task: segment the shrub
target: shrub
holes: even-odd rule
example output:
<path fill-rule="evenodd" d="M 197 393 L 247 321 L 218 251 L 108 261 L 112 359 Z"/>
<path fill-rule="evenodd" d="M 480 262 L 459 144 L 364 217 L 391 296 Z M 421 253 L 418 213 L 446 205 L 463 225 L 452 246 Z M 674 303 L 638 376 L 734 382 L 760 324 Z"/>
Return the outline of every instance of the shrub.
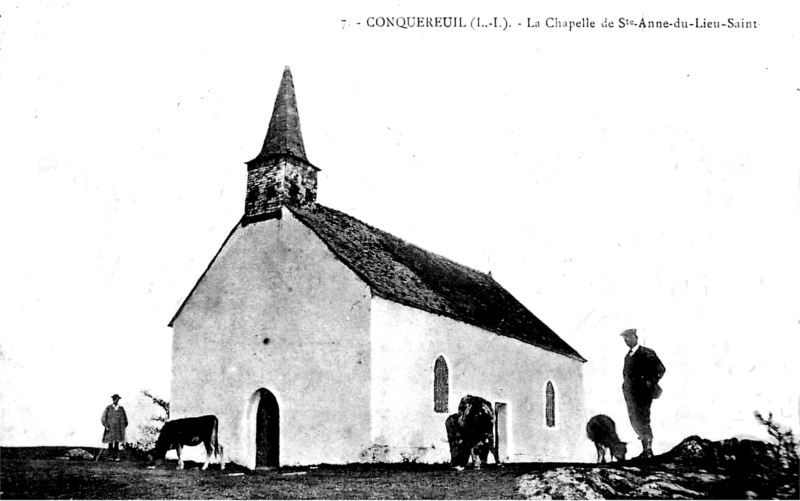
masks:
<path fill-rule="evenodd" d="M 127 449 L 143 454 L 150 452 L 154 447 L 164 423 L 168 421 L 169 417 L 169 402 L 155 396 L 147 390 L 142 390 L 141 394 L 145 397 L 153 404 L 152 415 L 146 423 L 139 425 L 138 429 L 137 438 L 134 442 L 127 444 Z"/>
<path fill-rule="evenodd" d="M 800 444 L 795 438 L 791 428 L 782 426 L 774 421 L 772 412 L 770 412 L 768 417 L 764 418 L 760 412 L 756 411 L 754 414 L 757 421 L 761 424 L 767 427 L 768 434 L 777 441 L 776 458 L 782 468 L 786 470 L 796 471 L 798 467 L 798 448 Z"/>

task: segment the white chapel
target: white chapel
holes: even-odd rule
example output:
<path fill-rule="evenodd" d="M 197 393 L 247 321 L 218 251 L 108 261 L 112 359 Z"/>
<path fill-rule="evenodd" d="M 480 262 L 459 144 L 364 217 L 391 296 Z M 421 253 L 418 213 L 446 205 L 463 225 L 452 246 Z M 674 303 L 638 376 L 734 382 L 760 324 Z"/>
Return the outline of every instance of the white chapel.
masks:
<path fill-rule="evenodd" d="M 444 421 L 467 393 L 492 401 L 497 416 L 496 433 L 501 459 L 508 462 L 575 461 L 586 442 L 582 366 L 586 360 L 490 276 L 425 250 L 334 209 L 317 204 L 317 167 L 308 160 L 303 142 L 292 74 L 285 68 L 262 150 L 247 166 L 247 187 L 243 214 L 173 318 L 171 418 L 215 414 L 220 420 L 219 435 L 227 459 L 247 467 L 410 461 L 434 463 L 450 461 Z"/>

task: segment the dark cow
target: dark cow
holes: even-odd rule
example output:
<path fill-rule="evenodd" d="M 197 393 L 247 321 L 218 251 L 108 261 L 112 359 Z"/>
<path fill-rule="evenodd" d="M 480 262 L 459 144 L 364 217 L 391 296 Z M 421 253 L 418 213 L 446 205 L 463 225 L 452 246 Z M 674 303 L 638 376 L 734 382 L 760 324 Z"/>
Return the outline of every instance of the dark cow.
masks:
<path fill-rule="evenodd" d="M 183 446 L 195 446 L 203 443 L 207 453 L 206 461 L 202 468 L 204 470 L 208 468 L 212 453 L 219 457 L 220 469 L 224 470 L 225 465 L 223 454 L 223 449 L 218 440 L 218 418 L 212 414 L 206 416 L 178 419 L 165 423 L 158 438 L 152 458 L 154 462 L 163 461 L 167 452 L 171 449 L 175 448 L 178 458 L 178 469 L 183 469 L 183 462 L 181 455 Z"/>
<path fill-rule="evenodd" d="M 458 413 L 450 415 L 445 422 L 451 454 L 451 464 L 457 469 L 463 469 L 472 457 L 475 469 L 480 469 L 483 462 L 487 462 L 489 451 L 493 454 L 496 463 L 500 464 L 494 433 L 494 415 L 490 402 L 480 397 L 468 395 L 461 399 L 459 406 Z"/>
<path fill-rule="evenodd" d="M 624 461 L 627 453 L 627 444 L 619 439 L 616 432 L 615 423 L 610 417 L 601 414 L 591 418 L 587 424 L 587 437 L 594 442 L 597 450 L 597 461 L 605 463 L 605 449 L 608 448 L 610 452 L 609 463 L 613 457 L 620 461 Z"/>

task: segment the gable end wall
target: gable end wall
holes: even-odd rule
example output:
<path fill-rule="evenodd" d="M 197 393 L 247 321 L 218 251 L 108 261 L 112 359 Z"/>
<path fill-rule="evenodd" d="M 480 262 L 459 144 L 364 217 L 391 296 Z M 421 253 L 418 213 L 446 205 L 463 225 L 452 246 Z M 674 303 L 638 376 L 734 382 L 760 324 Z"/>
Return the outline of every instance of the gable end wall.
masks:
<path fill-rule="evenodd" d="M 255 391 L 265 387 L 276 396 L 280 409 L 280 459 L 281 465 L 355 462 L 370 444 L 370 352 L 369 347 L 370 289 L 329 251 L 325 245 L 287 210 L 282 217 L 237 228 L 187 302 L 173 325 L 173 373 L 171 403 L 172 419 L 213 413 L 220 418 L 220 437 L 228 459 L 251 468 L 255 466 Z M 195 447 L 193 452 L 199 459 L 202 447 Z"/>

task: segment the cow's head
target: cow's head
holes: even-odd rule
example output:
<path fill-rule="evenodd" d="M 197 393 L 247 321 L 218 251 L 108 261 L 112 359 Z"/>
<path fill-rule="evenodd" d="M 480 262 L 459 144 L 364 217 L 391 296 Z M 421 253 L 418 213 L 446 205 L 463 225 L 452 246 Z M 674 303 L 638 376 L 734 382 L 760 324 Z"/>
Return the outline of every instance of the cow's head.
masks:
<path fill-rule="evenodd" d="M 155 449 L 151 449 L 147 454 L 147 469 L 153 469 L 161 466 L 164 462 L 165 457 L 165 453 L 161 453 Z"/>
<path fill-rule="evenodd" d="M 147 455 L 148 459 L 148 462 L 150 466 L 160 465 L 164 460 L 167 452 L 170 448 L 169 442 L 164 435 L 163 431 L 159 436 L 154 448 L 149 451 Z"/>
<path fill-rule="evenodd" d="M 484 433 L 479 436 L 477 444 L 474 446 L 473 450 L 475 454 L 484 455 L 489 453 L 493 447 L 493 435 Z"/>
<path fill-rule="evenodd" d="M 620 442 L 615 443 L 611 444 L 610 448 L 612 456 L 619 461 L 624 461 L 626 457 L 627 451 L 627 442 Z"/>

